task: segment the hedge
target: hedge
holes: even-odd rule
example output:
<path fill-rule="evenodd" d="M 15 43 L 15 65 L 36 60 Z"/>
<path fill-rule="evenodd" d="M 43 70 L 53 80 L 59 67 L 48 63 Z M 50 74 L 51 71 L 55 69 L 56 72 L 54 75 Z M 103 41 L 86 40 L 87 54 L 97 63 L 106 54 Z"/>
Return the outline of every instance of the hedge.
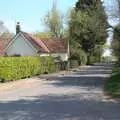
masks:
<path fill-rule="evenodd" d="M 54 72 L 56 68 L 54 61 L 55 60 L 51 57 L 1 57 L 0 60 L 0 81 L 4 82 L 20 79 L 36 75 L 42 74 L 46 72 L 48 73 L 50 72 Z"/>

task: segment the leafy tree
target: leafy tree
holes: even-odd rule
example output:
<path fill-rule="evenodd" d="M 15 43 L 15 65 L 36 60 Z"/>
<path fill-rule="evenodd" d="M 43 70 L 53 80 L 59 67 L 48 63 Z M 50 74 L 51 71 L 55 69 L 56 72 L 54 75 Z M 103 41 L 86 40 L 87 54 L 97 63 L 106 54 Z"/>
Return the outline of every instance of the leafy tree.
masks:
<path fill-rule="evenodd" d="M 0 19 L 0 37 L 9 37 L 10 38 L 14 36 L 14 33 L 11 33 L 5 25 L 3 20 L 2 22 Z"/>
<path fill-rule="evenodd" d="M 88 64 L 89 62 L 89 56 L 93 56 L 91 55 L 93 54 L 95 49 L 94 49 L 96 45 L 104 45 L 106 41 L 107 35 L 107 26 L 108 26 L 107 22 L 107 18 L 103 7 L 100 1 L 98 0 L 88 0 L 82 1 L 84 0 L 79 0 L 76 4 L 75 10 L 74 8 L 71 12 L 71 13 L 69 21 L 69 27 L 70 37 L 71 41 L 76 41 L 81 47 L 88 55 Z"/>
<path fill-rule="evenodd" d="M 38 32 L 34 33 L 34 36 L 40 38 L 51 38 L 52 37 L 52 33 L 50 32 Z"/>
<path fill-rule="evenodd" d="M 76 4 L 76 9 L 75 7 L 76 11 L 82 10 L 83 11 L 88 11 L 88 13 L 90 8 L 92 10 L 97 9 L 98 5 L 99 3 L 100 5 L 100 0 L 78 0 L 78 2 Z"/>
<path fill-rule="evenodd" d="M 117 4 L 118 9 L 117 16 L 119 19 L 119 25 L 120 23 L 120 0 L 117 0 L 117 2 L 118 6 Z"/>
<path fill-rule="evenodd" d="M 16 34 L 9 32 L 2 32 L 1 34 L 0 32 L 0 37 L 6 37 L 11 38 Z"/>
<path fill-rule="evenodd" d="M 1 21 L 0 19 L 0 33 L 9 32 L 8 28 L 4 25 L 4 21 Z"/>
<path fill-rule="evenodd" d="M 118 59 L 120 63 L 120 23 L 119 25 L 115 27 L 114 31 L 114 35 L 111 46 L 112 47 L 112 51 L 114 55 L 118 58 Z"/>

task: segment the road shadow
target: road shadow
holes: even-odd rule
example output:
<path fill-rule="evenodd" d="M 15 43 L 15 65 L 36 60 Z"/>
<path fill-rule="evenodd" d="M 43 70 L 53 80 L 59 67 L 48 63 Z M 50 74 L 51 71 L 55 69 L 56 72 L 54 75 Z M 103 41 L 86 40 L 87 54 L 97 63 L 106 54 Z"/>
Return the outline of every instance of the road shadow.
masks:
<path fill-rule="evenodd" d="M 104 81 L 102 77 L 98 77 L 94 76 L 95 77 L 89 76 L 78 76 L 80 77 L 68 76 L 69 77 L 65 76 L 66 77 L 59 77 L 46 79 L 48 80 L 52 80 L 55 82 L 51 82 L 47 84 L 51 84 L 55 86 L 75 86 L 80 87 L 78 86 L 83 87 L 101 87 L 101 86 L 103 82 Z"/>
<path fill-rule="evenodd" d="M 78 96 L 52 96 L 48 95 L 46 96 L 34 97 L 34 99 L 33 100 L 33 96 L 31 100 L 22 100 L 7 102 L 0 102 L 0 120 L 119 120 L 120 118 L 120 113 L 119 115 L 120 108 L 120 104 L 111 102 L 105 103 L 107 102 L 103 102 L 92 100 L 81 100 L 78 94 Z"/>
<path fill-rule="evenodd" d="M 83 87 L 97 87 L 95 88 L 103 86 L 104 82 L 109 79 L 106 76 L 110 75 L 112 71 L 111 72 L 111 67 L 107 66 L 108 67 L 102 66 L 93 66 L 91 67 L 86 70 L 79 70 L 79 69 L 73 72 L 72 75 L 67 76 L 65 75 L 59 76 L 61 77 L 57 76 L 59 77 L 55 76 L 49 76 L 41 78 L 48 81 L 53 81 L 55 82 L 50 82 L 47 84 L 51 84 L 55 86 L 75 86 L 80 87 L 78 86 Z"/>

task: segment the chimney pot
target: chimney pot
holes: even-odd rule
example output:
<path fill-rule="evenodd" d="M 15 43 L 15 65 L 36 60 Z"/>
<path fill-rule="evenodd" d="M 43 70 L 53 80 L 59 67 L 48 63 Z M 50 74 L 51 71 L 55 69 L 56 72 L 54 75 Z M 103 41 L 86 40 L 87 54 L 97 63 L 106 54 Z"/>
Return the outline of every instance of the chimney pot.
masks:
<path fill-rule="evenodd" d="M 20 22 L 17 22 L 16 29 L 16 33 L 17 35 L 20 31 Z"/>

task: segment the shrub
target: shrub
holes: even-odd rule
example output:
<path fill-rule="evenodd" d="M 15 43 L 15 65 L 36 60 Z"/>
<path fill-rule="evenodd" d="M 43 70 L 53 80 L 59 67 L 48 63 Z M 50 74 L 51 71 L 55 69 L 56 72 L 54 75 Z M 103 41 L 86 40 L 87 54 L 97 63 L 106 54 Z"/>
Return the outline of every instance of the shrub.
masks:
<path fill-rule="evenodd" d="M 54 72 L 56 67 L 55 66 L 54 59 L 51 57 L 3 57 L 1 58 L 0 59 L 0 78 L 2 82 L 3 80 L 3 82 L 15 80 L 28 77 L 35 75 L 37 75 L 41 74 L 45 72 Z"/>
<path fill-rule="evenodd" d="M 81 49 L 73 52 L 72 53 L 70 57 L 70 60 L 77 60 L 79 65 L 86 65 L 87 61 L 87 57 L 86 53 L 82 50 Z"/>
<path fill-rule="evenodd" d="M 90 58 L 89 63 L 90 64 L 92 64 L 97 62 L 96 57 L 94 56 L 90 56 L 89 60 Z"/>

